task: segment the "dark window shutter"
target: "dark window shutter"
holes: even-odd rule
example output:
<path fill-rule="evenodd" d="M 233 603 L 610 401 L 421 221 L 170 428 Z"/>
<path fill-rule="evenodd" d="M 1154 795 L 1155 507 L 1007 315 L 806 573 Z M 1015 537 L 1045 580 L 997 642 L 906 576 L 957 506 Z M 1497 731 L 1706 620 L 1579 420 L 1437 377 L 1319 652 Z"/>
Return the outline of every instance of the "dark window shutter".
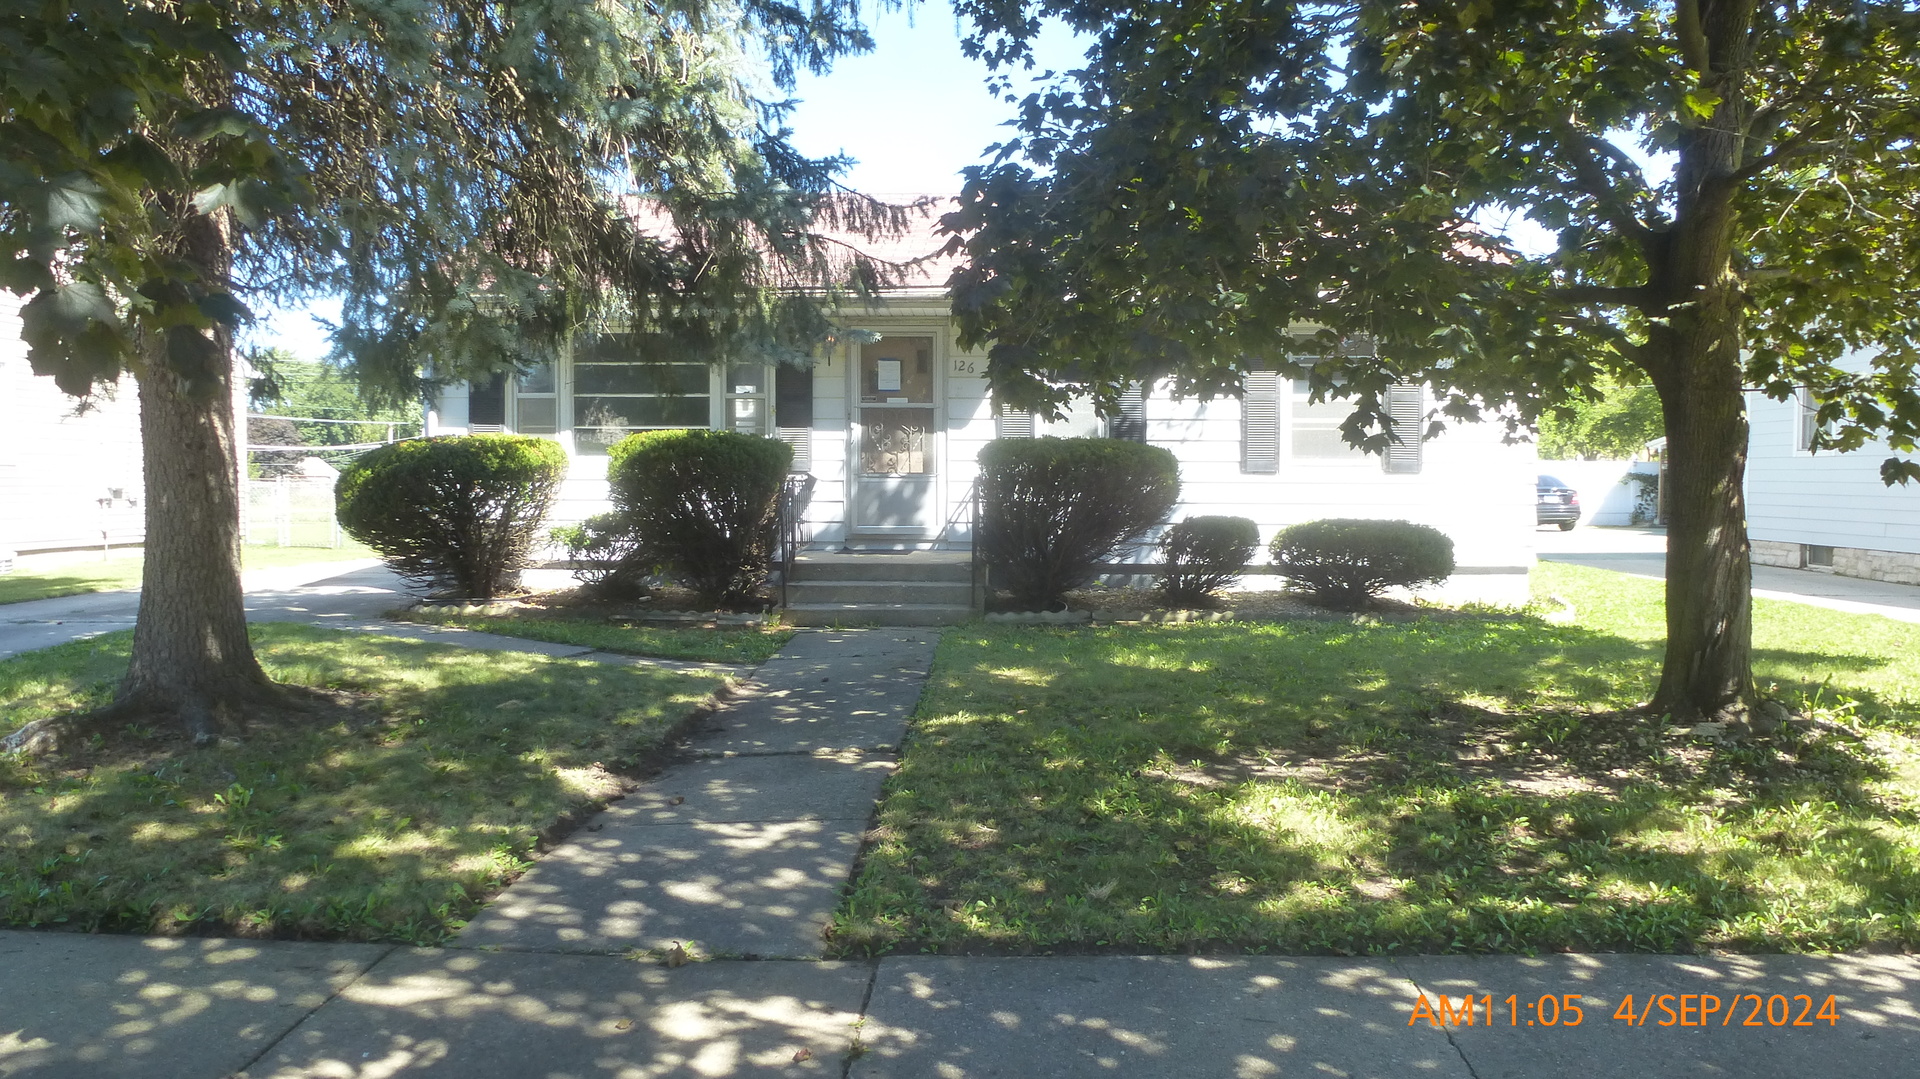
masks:
<path fill-rule="evenodd" d="M 1146 407 L 1146 393 L 1142 383 L 1133 383 L 1119 397 L 1119 413 L 1109 418 L 1108 425 L 1109 437 L 1143 443 L 1147 441 Z"/>
<path fill-rule="evenodd" d="M 1278 439 L 1279 417 L 1279 375 L 1270 371 L 1256 371 L 1246 373 L 1242 406 L 1242 470 L 1248 473 L 1277 473 L 1279 461 Z"/>
<path fill-rule="evenodd" d="M 1416 383 L 1401 383 L 1388 388 L 1386 410 L 1392 422 L 1392 435 L 1399 440 L 1389 444 L 1383 455 L 1383 470 L 1388 473 L 1418 474 L 1422 467 L 1422 443 L 1425 425 L 1425 404 L 1423 387 Z"/>
<path fill-rule="evenodd" d="M 468 413 L 468 429 L 474 433 L 498 433 L 504 430 L 506 405 L 506 376 L 503 372 L 484 382 L 469 382 Z"/>
<path fill-rule="evenodd" d="M 792 472 L 811 472 L 811 434 L 813 423 L 814 389 L 814 374 L 811 366 L 801 368 L 780 364 L 775 367 L 774 424 L 776 437 L 793 447 Z"/>
<path fill-rule="evenodd" d="M 995 418 L 995 432 L 997 438 L 1033 438 L 1035 430 L 1034 418 L 1031 412 L 1012 410 L 1002 410 Z"/>

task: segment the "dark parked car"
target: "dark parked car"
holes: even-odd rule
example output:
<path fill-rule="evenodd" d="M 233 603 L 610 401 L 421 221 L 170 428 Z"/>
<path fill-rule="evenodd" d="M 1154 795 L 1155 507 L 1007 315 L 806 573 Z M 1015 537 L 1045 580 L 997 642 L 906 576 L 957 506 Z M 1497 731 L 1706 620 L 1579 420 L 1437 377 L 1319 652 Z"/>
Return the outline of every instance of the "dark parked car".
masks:
<path fill-rule="evenodd" d="M 1562 530 L 1572 530 L 1580 519 L 1581 513 L 1577 492 L 1551 475 L 1539 475 L 1537 479 L 1536 500 L 1536 525 L 1554 523 Z"/>

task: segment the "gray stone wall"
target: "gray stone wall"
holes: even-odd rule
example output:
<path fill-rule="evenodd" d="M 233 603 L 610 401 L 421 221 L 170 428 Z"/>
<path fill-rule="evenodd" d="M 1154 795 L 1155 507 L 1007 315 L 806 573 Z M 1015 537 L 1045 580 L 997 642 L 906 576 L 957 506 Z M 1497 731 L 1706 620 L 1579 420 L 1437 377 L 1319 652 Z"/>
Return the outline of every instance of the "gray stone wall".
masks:
<path fill-rule="evenodd" d="M 1802 549 L 1800 544 L 1777 541 L 1756 539 L 1751 541 L 1751 561 L 1757 565 L 1790 568 L 1802 568 Z"/>
<path fill-rule="evenodd" d="M 1920 554 L 1845 547 L 1834 547 L 1832 571 L 1839 575 L 1920 586 Z M 1752 557 L 1753 564 L 1789 568 L 1803 568 L 1803 549 L 1801 544 L 1766 540 L 1752 540 Z"/>
<path fill-rule="evenodd" d="M 1834 551 L 1834 572 L 1842 575 L 1910 585 L 1920 585 L 1920 554 L 1882 551 L 1854 548 L 1836 547 Z"/>

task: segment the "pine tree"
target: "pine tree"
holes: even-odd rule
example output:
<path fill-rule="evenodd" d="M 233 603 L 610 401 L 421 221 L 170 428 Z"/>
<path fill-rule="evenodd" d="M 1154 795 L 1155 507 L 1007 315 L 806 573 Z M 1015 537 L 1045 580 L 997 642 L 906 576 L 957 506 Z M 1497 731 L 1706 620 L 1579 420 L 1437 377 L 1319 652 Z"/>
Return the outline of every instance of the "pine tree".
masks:
<path fill-rule="evenodd" d="M 241 598 L 237 523 L 238 471 L 233 334 L 253 303 L 344 296 L 339 348 L 361 383 L 395 400 L 418 395 L 425 369 L 446 380 L 527 365 L 586 320 L 611 314 L 719 357 L 728 351 L 801 352 L 826 332 L 822 301 L 838 283 L 875 284 L 888 268 L 849 258 L 820 235 L 826 228 L 874 235 L 903 227 L 903 210 L 850 196 L 832 182 L 840 161 L 805 159 L 788 144 L 774 93 L 839 56 L 871 47 L 854 0 L 794 6 L 760 0 L 699 0 L 666 6 L 626 0 L 228 0 L 13 0 L 0 13 L 0 285 L 27 296 L 23 331 L 33 368 L 79 396 L 127 371 L 139 381 L 147 488 L 146 574 L 131 663 L 113 704 L 90 723 L 110 732 L 132 717 L 172 722 L 202 741 L 301 704 L 263 674 L 249 646 Z M 18 732 L 12 746 L 46 746 L 78 725 L 63 721 Z"/>

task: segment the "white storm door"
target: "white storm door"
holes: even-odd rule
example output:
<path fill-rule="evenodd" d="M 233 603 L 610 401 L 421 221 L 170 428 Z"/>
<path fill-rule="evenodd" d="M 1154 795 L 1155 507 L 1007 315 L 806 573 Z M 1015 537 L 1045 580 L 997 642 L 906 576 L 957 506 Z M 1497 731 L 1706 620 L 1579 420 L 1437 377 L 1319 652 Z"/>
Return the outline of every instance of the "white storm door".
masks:
<path fill-rule="evenodd" d="M 854 348 L 850 470 L 852 475 L 851 524 L 854 535 L 910 540 L 932 540 L 939 528 L 937 470 L 940 412 L 937 402 L 933 336 L 890 335 Z"/>

